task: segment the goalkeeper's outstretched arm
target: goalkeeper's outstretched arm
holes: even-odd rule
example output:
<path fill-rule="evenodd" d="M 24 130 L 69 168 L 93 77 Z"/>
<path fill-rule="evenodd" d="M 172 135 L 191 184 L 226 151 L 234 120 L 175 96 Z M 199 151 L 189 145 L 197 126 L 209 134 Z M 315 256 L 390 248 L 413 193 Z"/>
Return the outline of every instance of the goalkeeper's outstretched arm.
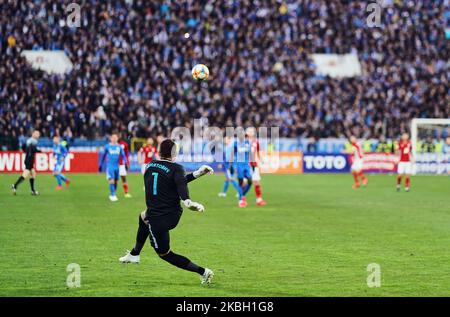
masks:
<path fill-rule="evenodd" d="M 188 183 L 207 174 L 213 174 L 214 171 L 210 166 L 206 165 L 202 165 L 199 169 L 193 172 L 186 175 L 186 179 L 187 183 Z"/>
<path fill-rule="evenodd" d="M 205 210 L 204 206 L 198 203 L 191 200 L 189 194 L 189 192 L 187 184 L 189 179 L 192 180 L 196 178 L 202 176 L 197 174 L 197 173 L 201 168 L 193 173 L 184 176 L 184 170 L 185 169 L 181 168 L 175 172 L 174 177 L 175 183 L 177 187 L 177 192 L 185 207 L 189 208 L 190 210 L 202 212 Z M 202 174 L 203 176 L 206 172 Z"/>

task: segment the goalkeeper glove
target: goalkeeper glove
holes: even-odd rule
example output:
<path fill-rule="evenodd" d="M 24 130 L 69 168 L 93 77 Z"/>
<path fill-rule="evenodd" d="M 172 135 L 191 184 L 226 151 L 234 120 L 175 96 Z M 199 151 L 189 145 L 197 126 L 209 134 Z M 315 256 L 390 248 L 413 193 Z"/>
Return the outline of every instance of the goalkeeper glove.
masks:
<path fill-rule="evenodd" d="M 205 209 L 203 205 L 199 203 L 191 201 L 190 199 L 187 199 L 183 201 L 184 206 L 193 211 L 203 212 Z"/>
<path fill-rule="evenodd" d="M 202 165 L 199 169 L 193 172 L 193 176 L 196 178 L 198 178 L 207 174 L 213 174 L 214 170 L 210 166 L 206 165 Z"/>

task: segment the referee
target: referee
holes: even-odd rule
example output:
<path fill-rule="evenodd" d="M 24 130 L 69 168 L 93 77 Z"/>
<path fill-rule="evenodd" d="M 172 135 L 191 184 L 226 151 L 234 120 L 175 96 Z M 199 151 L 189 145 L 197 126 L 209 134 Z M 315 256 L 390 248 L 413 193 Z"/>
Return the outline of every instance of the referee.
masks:
<path fill-rule="evenodd" d="M 139 263 L 140 259 L 140 253 L 145 243 L 146 239 L 150 236 L 151 245 L 154 249 L 161 259 L 179 268 L 200 274 L 202 284 L 209 284 L 214 274 L 212 270 L 198 266 L 185 257 L 172 252 L 170 248 L 170 240 L 169 231 L 176 227 L 181 217 L 183 211 L 180 202 L 180 198 L 186 208 L 194 211 L 203 212 L 204 206 L 196 202 L 191 201 L 190 198 L 187 183 L 196 179 L 204 175 L 213 173 L 213 169 L 206 165 L 201 166 L 197 171 L 186 175 L 183 167 L 179 164 L 172 162 L 176 159 L 177 147 L 173 140 L 167 139 L 160 144 L 160 155 L 161 159 L 152 161 L 146 167 L 144 178 L 146 201 L 147 209 L 140 214 L 135 247 L 124 256 L 118 260 L 123 263 Z"/>
<path fill-rule="evenodd" d="M 36 196 L 40 194 L 35 189 L 35 184 L 36 172 L 34 166 L 35 158 L 35 154 L 41 151 L 37 147 L 38 140 L 40 136 L 40 132 L 38 130 L 34 130 L 31 136 L 22 147 L 22 150 L 26 153 L 25 158 L 25 168 L 22 174 L 15 183 L 10 186 L 14 195 L 16 195 L 17 189 L 20 184 L 29 176 L 31 176 L 29 180 L 31 189 L 31 195 Z"/>

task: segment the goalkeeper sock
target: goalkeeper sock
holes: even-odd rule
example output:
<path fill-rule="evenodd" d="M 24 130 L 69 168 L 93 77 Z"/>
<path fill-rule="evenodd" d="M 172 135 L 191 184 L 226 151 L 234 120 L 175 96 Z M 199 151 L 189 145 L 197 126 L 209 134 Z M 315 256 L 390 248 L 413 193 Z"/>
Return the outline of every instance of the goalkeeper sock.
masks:
<path fill-rule="evenodd" d="M 139 215 L 139 224 L 136 238 L 136 242 L 134 247 L 133 250 L 131 250 L 130 254 L 134 256 L 135 256 L 139 255 L 149 235 L 149 228 L 145 222 L 142 219 L 141 215 Z"/>
<path fill-rule="evenodd" d="M 188 271 L 195 272 L 201 275 L 203 275 L 205 271 L 205 269 L 204 268 L 197 265 L 192 262 L 187 258 L 181 255 L 176 254 L 171 251 L 170 250 L 167 254 L 160 256 L 160 258 L 169 263 L 177 267 Z"/>

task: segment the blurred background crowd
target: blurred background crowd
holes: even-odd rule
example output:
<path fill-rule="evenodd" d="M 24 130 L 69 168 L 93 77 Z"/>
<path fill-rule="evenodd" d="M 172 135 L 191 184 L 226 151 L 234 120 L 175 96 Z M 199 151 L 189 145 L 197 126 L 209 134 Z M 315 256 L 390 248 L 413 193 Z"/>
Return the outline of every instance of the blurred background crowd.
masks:
<path fill-rule="evenodd" d="M 0 132 L 3 148 L 15 149 L 21 139 L 34 128 L 40 129 L 44 136 L 60 135 L 69 138 L 95 139 L 104 137 L 114 130 L 127 131 L 130 136 L 142 137 L 167 133 L 175 126 L 192 126 L 193 119 L 201 117 L 211 126 L 280 126 L 280 136 L 310 138 L 344 137 L 353 134 L 361 138 L 395 138 L 409 127 L 410 119 L 414 117 L 450 118 L 449 76 L 449 41 L 444 34 L 450 11 L 445 1 L 383 1 L 380 27 L 367 27 L 367 1 L 283 0 L 190 0 L 180 1 L 158 0 L 91 0 L 81 1 L 81 27 L 75 28 L 66 26 L 65 3 L 40 0 L 0 1 Z M 363 76 L 338 79 L 316 75 L 310 53 L 357 53 L 362 66 Z M 74 69 L 64 76 L 52 75 L 31 68 L 20 54 L 24 50 L 64 50 L 74 65 Z M 210 68 L 210 81 L 202 83 L 195 82 L 191 76 L 191 67 L 197 63 L 204 63 Z"/>

